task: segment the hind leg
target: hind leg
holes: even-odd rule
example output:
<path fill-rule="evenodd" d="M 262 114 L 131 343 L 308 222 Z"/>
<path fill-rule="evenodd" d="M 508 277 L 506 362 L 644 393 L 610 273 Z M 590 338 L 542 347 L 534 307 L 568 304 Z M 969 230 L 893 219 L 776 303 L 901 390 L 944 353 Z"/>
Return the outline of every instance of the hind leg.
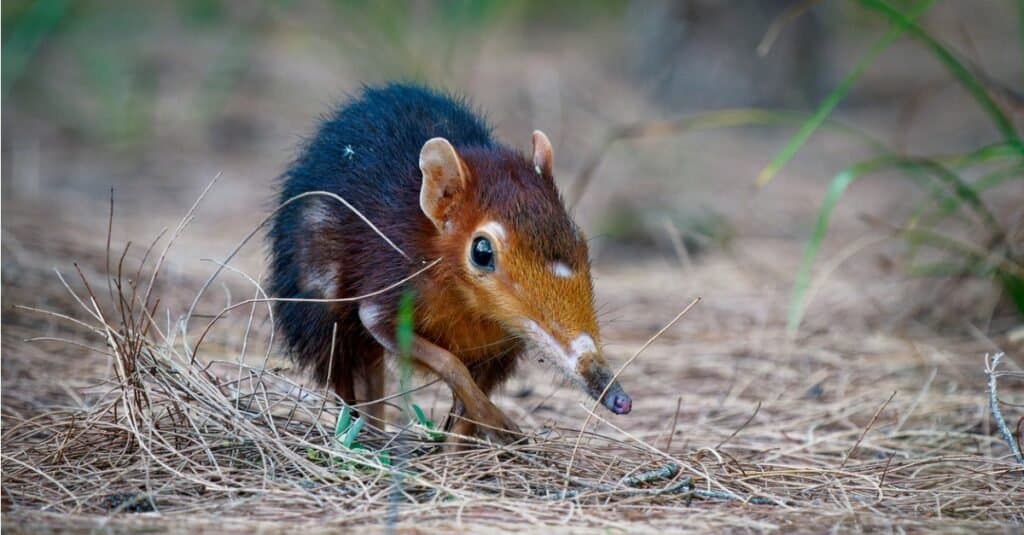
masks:
<path fill-rule="evenodd" d="M 383 355 L 383 348 L 376 344 L 361 352 L 366 359 L 357 382 L 357 386 L 360 404 L 364 404 L 361 410 L 375 426 L 382 429 L 386 426 L 385 413 L 386 406 L 384 402 L 369 403 L 383 398 L 385 387 L 385 369 Z"/>
<path fill-rule="evenodd" d="M 355 387 L 354 379 L 352 373 L 347 370 L 333 373 L 333 385 L 335 393 L 345 403 L 350 405 L 356 402 Z"/>

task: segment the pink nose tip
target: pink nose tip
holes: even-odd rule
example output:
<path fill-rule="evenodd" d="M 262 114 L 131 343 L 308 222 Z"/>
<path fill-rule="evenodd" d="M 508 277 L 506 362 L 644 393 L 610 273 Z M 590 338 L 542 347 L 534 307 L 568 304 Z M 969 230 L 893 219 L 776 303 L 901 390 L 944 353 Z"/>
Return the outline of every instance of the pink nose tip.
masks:
<path fill-rule="evenodd" d="M 617 414 L 627 414 L 631 411 L 632 405 L 632 400 L 627 394 L 616 394 L 612 406 L 612 410 Z"/>

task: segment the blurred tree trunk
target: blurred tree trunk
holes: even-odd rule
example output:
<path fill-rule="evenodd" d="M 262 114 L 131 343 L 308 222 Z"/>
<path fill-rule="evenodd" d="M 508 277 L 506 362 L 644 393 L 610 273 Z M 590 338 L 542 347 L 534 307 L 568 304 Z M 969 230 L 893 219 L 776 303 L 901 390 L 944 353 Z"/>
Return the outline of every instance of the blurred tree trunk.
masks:
<path fill-rule="evenodd" d="M 627 30 L 630 37 L 628 71 L 659 102 L 672 107 L 714 108 L 736 106 L 800 107 L 811 105 L 822 95 L 826 83 L 827 33 L 822 20 L 829 7 L 804 0 L 634 0 L 627 11 Z M 785 24 L 764 55 L 759 54 L 758 47 L 774 22 L 785 20 Z M 806 6 L 798 16 L 786 19 Z"/>

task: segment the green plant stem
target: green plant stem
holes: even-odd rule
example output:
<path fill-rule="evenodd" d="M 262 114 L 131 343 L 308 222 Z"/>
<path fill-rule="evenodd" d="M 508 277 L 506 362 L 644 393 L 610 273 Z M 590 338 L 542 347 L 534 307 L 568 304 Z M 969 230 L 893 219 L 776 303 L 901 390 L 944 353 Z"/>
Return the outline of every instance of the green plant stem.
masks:
<path fill-rule="evenodd" d="M 758 186 L 765 186 L 795 154 L 818 128 L 822 125 L 838 103 L 848 94 L 853 85 L 884 50 L 907 30 L 894 24 L 885 33 L 862 57 L 837 87 L 830 92 L 816 110 L 812 117 L 805 122 L 798 131 L 786 144 L 783 148 L 759 174 L 756 180 Z M 909 16 L 911 20 L 918 17 L 930 8 L 935 0 L 925 0 L 914 7 Z"/>
<path fill-rule="evenodd" d="M 399 349 L 400 389 L 403 394 L 404 409 L 410 410 L 409 394 L 412 369 L 411 349 L 414 334 L 413 330 L 414 294 L 412 290 L 407 290 L 402 293 L 399 303 L 398 314 L 396 325 L 396 341 Z"/>
<path fill-rule="evenodd" d="M 820 207 L 815 225 L 805 247 L 804 255 L 794 282 L 787 318 L 787 331 L 790 336 L 795 335 L 803 318 L 806 306 L 806 293 L 810 280 L 811 270 L 824 238 L 833 211 L 844 191 L 857 178 L 885 169 L 899 169 L 907 172 L 907 176 L 917 180 L 930 177 L 949 190 L 959 203 L 970 206 L 981 218 L 990 234 L 988 249 L 1006 241 L 1006 233 L 981 199 L 973 186 L 965 181 L 948 167 L 935 160 L 920 158 L 911 158 L 896 154 L 888 154 L 857 163 L 845 169 L 835 176 L 831 182 Z M 982 148 L 951 160 L 959 166 L 963 166 L 992 161 L 1004 155 L 1005 144 Z M 929 236 L 918 229 L 908 228 L 903 234 L 913 242 L 917 242 L 923 236 Z M 1017 277 L 1012 268 L 1015 264 L 1008 258 L 1001 263 L 1000 273 L 1007 273 L 1009 277 Z M 1003 286 L 1010 292 L 1016 287 L 1014 278 Z"/>
<path fill-rule="evenodd" d="M 910 218 L 908 226 L 913 227 L 922 226 L 933 227 L 946 218 L 956 213 L 961 205 L 956 196 L 947 194 L 943 191 L 938 191 L 929 199 L 936 202 L 936 209 L 930 213 L 925 213 L 925 205 L 930 204 L 928 199 L 915 212 L 915 216 Z M 1024 179 L 1024 165 L 1018 164 L 1010 168 L 997 170 L 986 174 L 975 181 L 970 186 L 975 193 L 979 195 L 990 189 L 998 186 L 1010 179 Z M 918 219 L 922 221 L 921 225 L 918 224 Z"/>
<path fill-rule="evenodd" d="M 924 30 L 910 17 L 902 13 L 883 0 L 861 0 L 861 4 L 886 16 L 892 24 L 924 43 L 948 70 L 965 88 L 972 95 L 979 105 L 990 117 L 1006 141 L 1016 146 L 1018 151 L 1024 154 L 1024 146 L 1022 146 L 1014 125 L 991 98 L 981 81 L 968 69 L 945 47 Z"/>
<path fill-rule="evenodd" d="M 568 206 L 574 207 L 583 196 L 596 170 L 612 146 L 619 141 L 681 134 L 688 131 L 712 128 L 723 128 L 739 126 L 784 125 L 805 123 L 808 119 L 806 114 L 793 112 L 767 110 L 752 108 L 736 108 L 698 113 L 673 119 L 643 121 L 615 126 L 610 129 L 602 141 L 583 158 L 583 162 L 566 197 Z M 866 133 L 851 126 L 835 120 L 824 118 L 821 122 L 821 127 L 856 140 L 879 152 L 886 151 L 884 144 Z"/>

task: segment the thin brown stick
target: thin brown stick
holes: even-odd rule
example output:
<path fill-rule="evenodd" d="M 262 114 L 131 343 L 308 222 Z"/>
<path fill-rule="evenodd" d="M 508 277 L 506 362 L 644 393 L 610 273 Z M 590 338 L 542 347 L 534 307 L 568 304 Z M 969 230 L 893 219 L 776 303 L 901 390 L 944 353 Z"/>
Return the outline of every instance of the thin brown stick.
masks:
<path fill-rule="evenodd" d="M 759 400 L 752 414 L 737 428 L 727 437 L 717 444 L 713 449 L 717 450 L 730 441 L 752 422 L 760 410 L 763 403 Z"/>
<path fill-rule="evenodd" d="M 677 398 L 676 408 L 673 415 L 672 423 L 669 434 L 666 441 L 665 450 L 666 452 L 670 451 L 676 429 L 678 423 L 678 419 L 681 408 L 682 400 L 682 395 Z"/>
<path fill-rule="evenodd" d="M 840 469 L 844 468 L 851 456 L 856 452 L 864 438 L 875 422 L 881 413 L 897 394 L 894 390 L 887 400 L 878 408 L 853 445 L 846 453 L 840 465 Z"/>

